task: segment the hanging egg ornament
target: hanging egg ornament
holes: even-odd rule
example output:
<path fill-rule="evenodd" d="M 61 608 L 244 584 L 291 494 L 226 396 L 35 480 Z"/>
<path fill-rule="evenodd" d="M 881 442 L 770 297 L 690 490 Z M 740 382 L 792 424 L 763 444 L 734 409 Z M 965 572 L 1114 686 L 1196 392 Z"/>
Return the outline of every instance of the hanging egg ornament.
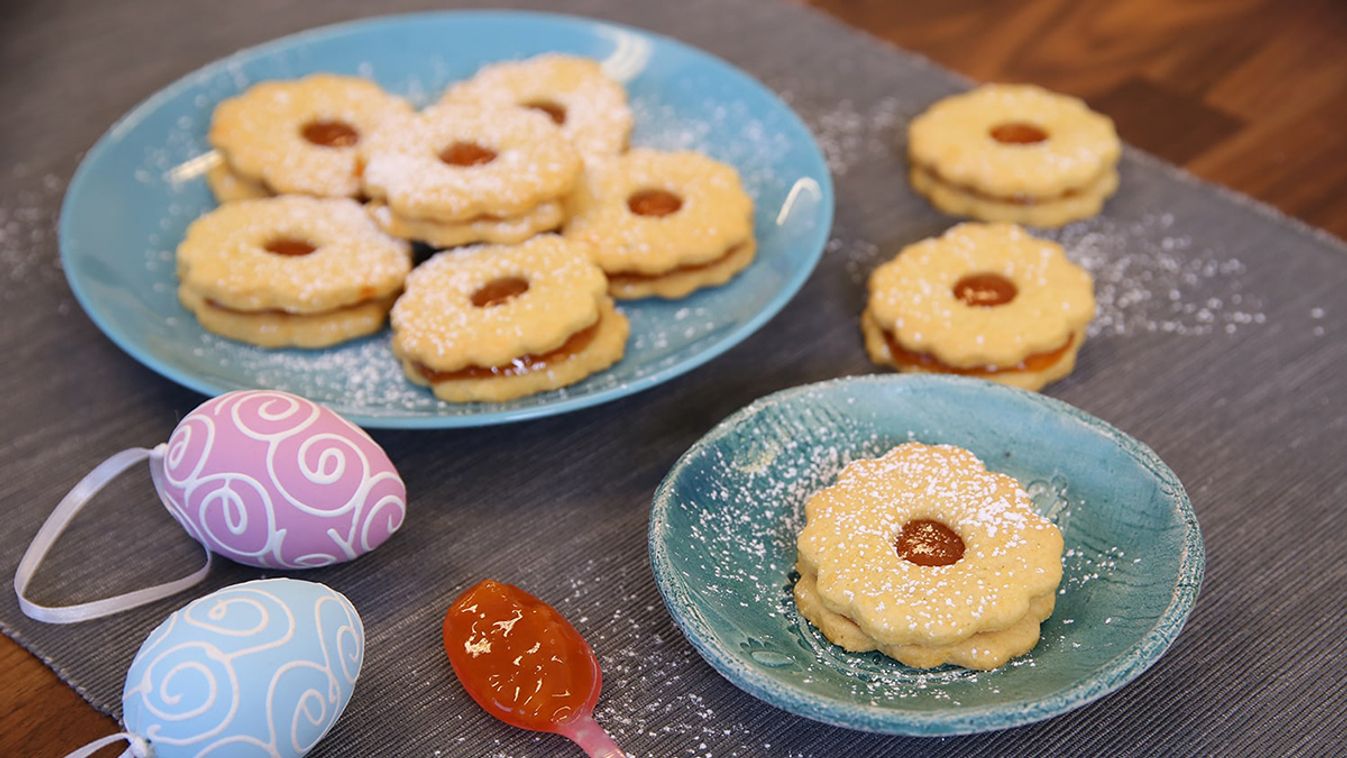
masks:
<path fill-rule="evenodd" d="M 284 577 L 238 583 L 197 599 L 170 615 L 145 640 L 130 666 L 123 692 L 125 738 L 154 758 L 207 755 L 303 756 L 323 738 L 348 704 L 363 661 L 365 640 L 361 618 L 346 597 L 322 584 Z"/>
<path fill-rule="evenodd" d="M 118 452 L 99 464 L 68 492 L 36 534 L 15 570 L 14 587 L 21 610 L 29 617 L 51 623 L 75 623 L 120 612 L 178 593 L 206 579 L 214 554 L 248 565 L 268 569 L 305 569 L 349 561 L 380 546 L 405 522 L 407 494 L 403 480 L 382 448 L 360 428 L 325 407 L 298 396 L 268 389 L 228 392 L 204 403 L 182 418 L 167 442 L 152 448 L 132 448 Z M 72 521 L 103 487 L 129 468 L 147 460 L 159 499 L 183 528 L 205 549 L 205 564 L 192 574 L 146 588 L 71 605 L 45 605 L 27 596 L 28 588 L 47 553 Z"/>
<path fill-rule="evenodd" d="M 191 535 L 213 552 L 244 564 L 266 568 L 307 568 L 349 561 L 379 546 L 404 523 L 406 504 L 406 487 L 385 452 L 363 430 L 327 408 L 300 397 L 279 391 L 250 390 L 229 392 L 204 403 L 183 418 L 170 437 L 156 479 L 167 507 Z"/>

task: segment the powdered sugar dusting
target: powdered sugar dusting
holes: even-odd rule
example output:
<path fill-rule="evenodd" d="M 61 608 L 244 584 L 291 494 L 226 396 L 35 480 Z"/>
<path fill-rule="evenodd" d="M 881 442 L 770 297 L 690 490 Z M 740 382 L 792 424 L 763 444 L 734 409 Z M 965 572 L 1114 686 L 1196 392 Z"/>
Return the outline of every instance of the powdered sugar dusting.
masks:
<path fill-rule="evenodd" d="M 1174 230 L 1175 218 L 1172 213 L 1148 213 L 1137 219 L 1123 220 L 1101 216 L 1051 231 L 1035 230 L 1031 233 L 1060 242 L 1069 257 L 1093 275 L 1097 314 L 1088 331 L 1091 337 L 1123 337 L 1147 333 L 1164 333 L 1182 336 L 1200 336 L 1220 332 L 1232 334 L 1242 328 L 1254 328 L 1266 323 L 1265 300 L 1241 259 L 1219 253 Z M 842 266 L 854 283 L 863 284 L 875 268 L 897 253 L 897 248 L 888 251 L 871 241 L 838 236 L 829 241 L 826 254 L 842 260 Z"/>
<path fill-rule="evenodd" d="M 1232 334 L 1241 328 L 1265 324 L 1264 301 L 1242 260 L 1224 255 L 1175 230 L 1176 217 L 1171 213 L 1149 213 L 1137 219 L 1123 220 L 1102 216 L 1079 222 L 1044 236 L 1059 240 L 1070 257 L 1094 274 L 1098 314 L 1090 329 L 1091 335 L 1118 335 L 1159 332 L 1195 337 L 1219 331 Z"/>
<path fill-rule="evenodd" d="M 41 177 L 36 188 L 20 190 L 12 199 L 0 198 L 0 270 L 8 286 L 0 287 L 0 303 L 16 300 L 23 290 L 35 284 L 53 284 L 61 281 L 62 271 L 59 258 L 51 254 L 56 236 L 56 218 L 52 210 L 62 189 L 62 183 L 57 176 L 49 174 Z M 58 306 L 58 313 L 63 316 L 70 311 L 70 302 L 64 298 Z M 13 174 L 17 177 L 20 171 L 16 168 Z"/>

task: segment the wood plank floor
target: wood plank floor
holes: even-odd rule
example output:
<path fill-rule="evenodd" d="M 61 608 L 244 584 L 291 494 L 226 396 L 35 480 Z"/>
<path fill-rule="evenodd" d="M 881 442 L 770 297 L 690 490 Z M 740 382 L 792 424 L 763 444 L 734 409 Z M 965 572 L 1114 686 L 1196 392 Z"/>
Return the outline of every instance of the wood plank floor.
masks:
<path fill-rule="evenodd" d="M 1336 0 L 1026 0 L 1015 2 L 975 0 L 808 0 L 813 5 L 850 24 L 978 80 L 1029 82 L 1079 96 L 1115 120 L 1124 139 L 1204 178 L 1249 194 L 1313 225 L 1347 238 L 1347 79 L 1347 2 Z"/>

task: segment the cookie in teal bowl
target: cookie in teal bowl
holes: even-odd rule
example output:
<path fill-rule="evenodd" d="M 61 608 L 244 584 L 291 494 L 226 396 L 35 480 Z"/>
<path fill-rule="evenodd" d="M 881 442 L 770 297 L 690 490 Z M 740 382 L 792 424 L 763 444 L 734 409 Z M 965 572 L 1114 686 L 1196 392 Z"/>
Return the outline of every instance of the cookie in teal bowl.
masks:
<path fill-rule="evenodd" d="M 1018 726 L 1064 713 L 1115 691 L 1153 665 L 1177 637 L 1197 598 L 1204 566 L 1203 544 L 1191 503 L 1175 475 L 1148 447 L 1099 419 L 1051 398 L 978 380 L 937 376 L 879 376 L 846 378 L 788 390 L 763 398 L 719 424 L 678 461 L 654 495 L 648 544 L 656 580 L 671 615 L 696 650 L 730 682 L 766 702 L 799 715 L 840 726 L 883 733 L 935 736 L 972 733 Z M 1057 524 L 1065 537 L 1064 574 L 1053 615 L 1043 624 L 1040 643 L 1029 653 L 992 672 L 948 667 L 926 670 L 909 668 L 878 653 L 849 653 L 831 643 L 798 614 L 792 595 L 796 536 L 803 523 L 803 503 L 853 459 L 877 456 L 908 440 L 967 447 L 992 469 L 1013 476 L 1032 496 L 1039 511 Z"/>

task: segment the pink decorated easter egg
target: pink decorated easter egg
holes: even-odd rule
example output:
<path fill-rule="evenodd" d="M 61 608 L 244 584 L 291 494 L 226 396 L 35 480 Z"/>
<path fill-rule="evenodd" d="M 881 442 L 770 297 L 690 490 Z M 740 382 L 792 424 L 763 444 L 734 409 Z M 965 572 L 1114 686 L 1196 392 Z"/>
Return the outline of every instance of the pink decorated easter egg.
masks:
<path fill-rule="evenodd" d="M 308 568 L 349 561 L 379 546 L 404 523 L 406 504 L 406 487 L 384 450 L 361 429 L 325 407 L 294 395 L 275 390 L 232 391 L 205 402 L 181 420 L 169 439 L 155 477 L 166 506 L 191 535 L 215 553 L 244 564 L 268 568 Z"/>

